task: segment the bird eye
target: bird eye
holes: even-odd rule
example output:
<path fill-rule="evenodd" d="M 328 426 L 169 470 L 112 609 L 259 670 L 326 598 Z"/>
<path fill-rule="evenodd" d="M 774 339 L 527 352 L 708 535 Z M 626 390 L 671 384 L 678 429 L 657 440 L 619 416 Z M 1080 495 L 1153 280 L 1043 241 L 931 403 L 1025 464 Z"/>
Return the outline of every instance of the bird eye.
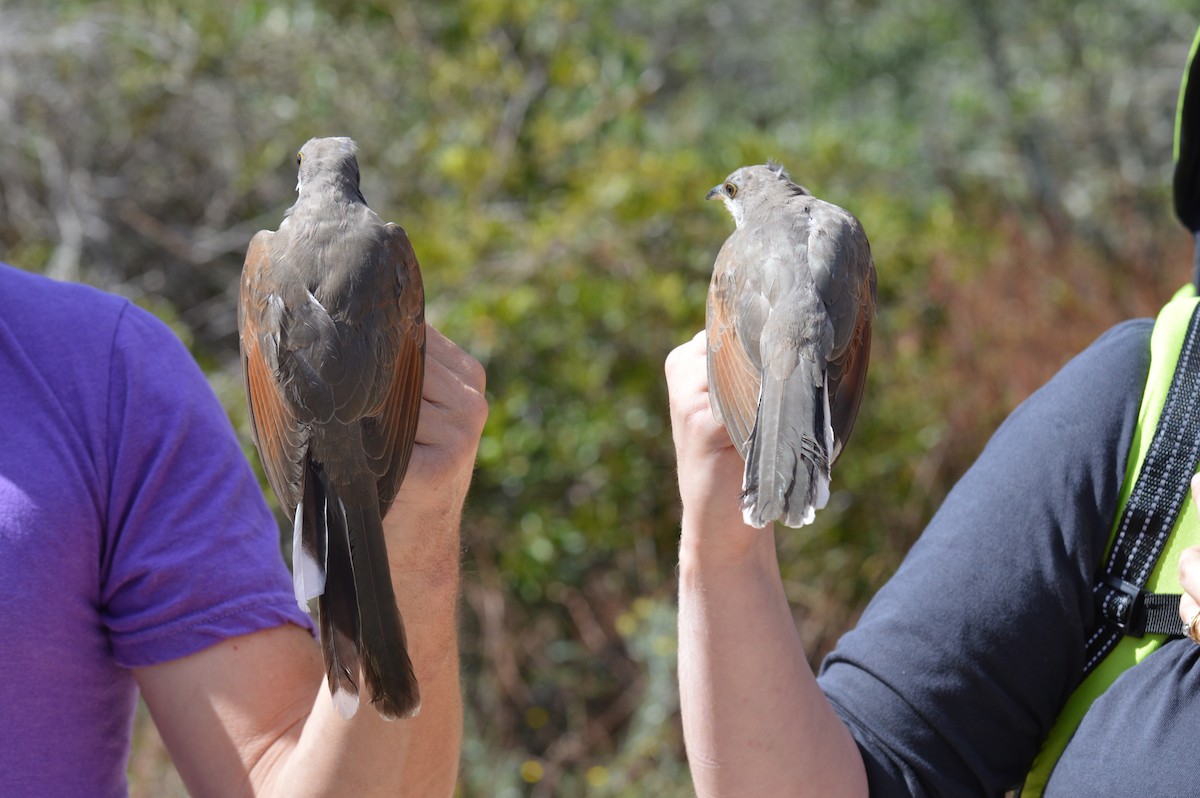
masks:
<path fill-rule="evenodd" d="M 724 183 L 724 190 L 727 196 L 731 198 L 735 197 L 738 189 L 736 185 L 731 182 Z"/>
<path fill-rule="evenodd" d="M 296 157 L 296 161 L 298 166 L 302 163 L 303 157 L 302 153 L 298 152 Z"/>

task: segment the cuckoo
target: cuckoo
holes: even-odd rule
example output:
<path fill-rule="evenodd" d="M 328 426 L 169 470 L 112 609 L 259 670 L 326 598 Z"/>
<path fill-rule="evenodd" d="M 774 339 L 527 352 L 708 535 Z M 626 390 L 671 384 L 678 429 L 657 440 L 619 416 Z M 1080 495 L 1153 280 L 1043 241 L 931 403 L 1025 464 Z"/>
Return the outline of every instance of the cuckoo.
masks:
<path fill-rule="evenodd" d="M 404 478 L 413 449 L 424 378 L 424 295 L 418 263 L 405 231 L 372 212 L 362 195 L 355 143 L 347 137 L 309 140 L 298 153 L 298 198 L 275 231 L 259 231 L 251 240 L 242 273 L 238 313 L 243 374 L 253 437 L 271 486 L 293 524 L 293 577 L 297 599 L 303 608 L 316 597 L 321 641 L 330 690 L 341 716 L 349 718 L 358 708 L 360 671 L 376 711 L 386 718 L 411 717 L 419 709 L 419 693 L 392 584 L 382 522 Z"/>
<path fill-rule="evenodd" d="M 708 372 L 712 412 L 725 426 L 745 463 L 741 502 L 745 522 L 760 529 L 777 520 L 793 528 L 810 523 L 829 498 L 831 468 L 845 445 L 858 413 L 866 380 L 876 293 L 876 275 L 868 240 L 858 220 L 846 210 L 821 200 L 792 181 L 782 166 L 772 164 L 741 167 L 707 193 L 707 199 L 720 198 L 733 217 L 736 229 L 725 242 L 716 259 L 707 302 Z"/>

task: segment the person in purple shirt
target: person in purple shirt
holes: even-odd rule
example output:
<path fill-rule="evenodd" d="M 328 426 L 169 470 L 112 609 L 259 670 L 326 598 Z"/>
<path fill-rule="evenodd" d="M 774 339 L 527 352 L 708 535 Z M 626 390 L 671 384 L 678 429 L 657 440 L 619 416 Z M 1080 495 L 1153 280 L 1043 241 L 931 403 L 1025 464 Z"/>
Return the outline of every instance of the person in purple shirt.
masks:
<path fill-rule="evenodd" d="M 127 301 L 84 286 L 60 283 L 0 264 L 0 597 L 0 729 L 0 793 L 16 796 L 121 796 L 127 792 L 125 774 L 136 695 L 141 691 L 188 790 L 197 795 L 451 795 L 457 772 L 462 724 L 456 633 L 460 547 L 459 521 L 487 408 L 482 366 L 429 327 L 428 366 L 417 442 L 408 476 L 385 523 L 396 594 L 408 622 L 409 644 L 422 690 L 422 712 L 416 719 L 388 722 L 369 710 L 343 721 L 331 702 L 310 620 L 297 608 L 278 544 L 278 529 L 225 414 L 188 352 L 165 325 Z"/>

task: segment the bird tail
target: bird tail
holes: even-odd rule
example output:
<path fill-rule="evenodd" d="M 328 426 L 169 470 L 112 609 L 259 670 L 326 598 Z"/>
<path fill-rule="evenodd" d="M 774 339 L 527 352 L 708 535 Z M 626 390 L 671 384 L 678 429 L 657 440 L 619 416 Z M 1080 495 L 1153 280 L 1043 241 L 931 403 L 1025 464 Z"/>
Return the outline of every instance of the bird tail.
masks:
<path fill-rule="evenodd" d="M 315 497 L 314 517 L 323 520 L 328 544 L 325 589 L 318 601 L 322 646 L 328 679 L 340 714 L 349 719 L 358 708 L 358 689 L 355 681 L 359 663 L 375 709 L 386 719 L 415 716 L 419 710 L 419 690 L 407 648 L 403 624 L 395 598 L 374 482 L 369 476 L 362 481 L 370 485 L 361 501 L 347 502 L 340 498 L 323 471 L 314 466 L 311 473 Z"/>
<path fill-rule="evenodd" d="M 780 381 L 765 375 L 760 392 L 758 410 L 747 453 L 742 495 L 743 517 L 747 524 L 760 529 L 778 519 L 790 527 L 799 527 L 813 522 L 816 510 L 826 506 L 830 492 L 830 472 L 833 444 L 828 392 L 825 376 L 815 363 L 802 359 L 788 379 Z"/>
<path fill-rule="evenodd" d="M 348 719 L 354 715 L 359 703 L 357 675 L 359 629 L 357 607 L 358 600 L 350 564 L 349 547 L 343 523 L 338 522 L 336 507 L 330 503 L 331 490 L 325 473 L 310 462 L 305 478 L 302 499 L 295 516 L 295 537 L 293 543 L 293 576 L 297 599 L 303 607 L 310 598 L 317 598 L 320 638 L 329 686 L 335 705 L 342 717 Z"/>

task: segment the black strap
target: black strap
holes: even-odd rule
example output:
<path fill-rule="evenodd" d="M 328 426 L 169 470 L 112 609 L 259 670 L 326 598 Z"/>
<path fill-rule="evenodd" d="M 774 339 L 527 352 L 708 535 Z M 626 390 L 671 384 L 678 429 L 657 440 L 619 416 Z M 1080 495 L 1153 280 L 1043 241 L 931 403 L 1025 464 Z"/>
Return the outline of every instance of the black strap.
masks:
<path fill-rule="evenodd" d="M 1094 596 L 1098 610 L 1098 625 L 1087 641 L 1084 676 L 1091 672 L 1125 634 L 1138 637 L 1148 634 L 1182 635 L 1182 624 L 1178 616 L 1179 596 L 1149 594 L 1143 590 L 1163 550 L 1186 497 L 1191 478 L 1200 460 L 1200 312 L 1193 311 L 1177 365 L 1152 441 L 1121 518 L 1111 552 L 1095 583 Z"/>

